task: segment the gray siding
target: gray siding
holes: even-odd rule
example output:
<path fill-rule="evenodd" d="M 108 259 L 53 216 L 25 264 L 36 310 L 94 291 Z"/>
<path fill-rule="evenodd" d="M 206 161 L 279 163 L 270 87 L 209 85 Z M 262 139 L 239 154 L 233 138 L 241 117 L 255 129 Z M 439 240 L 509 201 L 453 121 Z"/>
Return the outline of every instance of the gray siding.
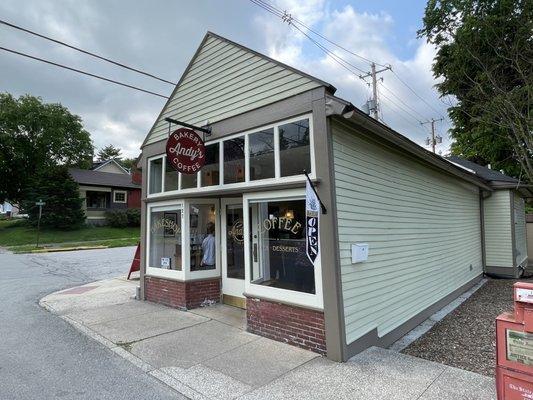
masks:
<path fill-rule="evenodd" d="M 479 194 L 477 187 L 437 171 L 360 136 L 343 124 L 333 121 L 332 128 L 342 291 L 347 344 L 376 328 L 381 337 L 482 273 L 482 260 Z M 369 243 L 369 258 L 365 263 L 351 264 L 351 247 L 352 243 Z"/>
<path fill-rule="evenodd" d="M 498 267 L 513 268 L 513 251 L 511 219 L 511 201 L 510 196 L 511 192 L 507 190 L 499 190 L 493 192 L 491 196 L 484 199 L 484 233 L 486 260 L 487 267 Z"/>
<path fill-rule="evenodd" d="M 169 117 L 196 125 L 204 125 L 206 121 L 213 123 L 309 90 L 321 86 L 319 83 L 244 49 L 213 36 L 209 36 L 189 67 L 149 134 L 145 144 L 152 143 L 165 138 L 168 133 L 168 123 L 163 119 Z"/>
<path fill-rule="evenodd" d="M 525 213 L 525 206 L 524 199 L 515 193 L 514 198 L 514 204 L 515 242 L 516 254 L 515 265 L 524 265 L 528 257 L 527 250 L 526 226 Z"/>

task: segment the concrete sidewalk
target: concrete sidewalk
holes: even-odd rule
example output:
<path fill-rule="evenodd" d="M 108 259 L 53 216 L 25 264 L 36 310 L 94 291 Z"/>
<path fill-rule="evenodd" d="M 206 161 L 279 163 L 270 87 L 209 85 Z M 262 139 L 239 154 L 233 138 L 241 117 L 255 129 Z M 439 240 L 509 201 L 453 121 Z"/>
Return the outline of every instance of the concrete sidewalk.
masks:
<path fill-rule="evenodd" d="M 43 298 L 40 304 L 114 352 L 191 399 L 425 399 L 474 399 L 478 400 L 495 399 L 494 380 L 484 376 L 380 348 L 372 348 L 344 363 L 335 363 L 313 353 L 245 332 L 245 316 L 243 310 L 223 305 L 218 305 L 185 312 L 150 303 L 133 300 L 136 283 L 117 277 L 54 293 Z"/>

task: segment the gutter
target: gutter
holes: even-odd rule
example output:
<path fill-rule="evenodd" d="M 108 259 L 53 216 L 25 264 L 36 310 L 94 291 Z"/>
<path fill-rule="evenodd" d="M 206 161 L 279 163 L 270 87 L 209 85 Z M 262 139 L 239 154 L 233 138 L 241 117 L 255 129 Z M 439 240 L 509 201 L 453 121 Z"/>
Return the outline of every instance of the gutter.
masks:
<path fill-rule="evenodd" d="M 379 137 L 393 145 L 402 149 L 419 159 L 453 175 L 473 184 L 488 192 L 492 192 L 493 190 L 486 181 L 471 173 L 451 163 L 442 157 L 431 152 L 423 148 L 411 140 L 367 115 L 348 102 L 333 96 L 327 96 L 326 107 L 326 115 L 347 121 L 369 130 L 375 137 Z"/>

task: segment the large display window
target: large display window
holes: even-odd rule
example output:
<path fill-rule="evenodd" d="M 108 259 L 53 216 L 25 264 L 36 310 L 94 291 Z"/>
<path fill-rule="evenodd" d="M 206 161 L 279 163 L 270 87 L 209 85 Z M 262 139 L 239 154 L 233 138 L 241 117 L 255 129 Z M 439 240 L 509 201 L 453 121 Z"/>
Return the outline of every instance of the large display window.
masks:
<path fill-rule="evenodd" d="M 303 190 L 291 190 L 252 194 L 244 194 L 243 210 L 245 214 L 244 237 L 250 239 L 245 241 L 245 257 L 246 269 L 245 290 L 247 294 L 318 308 L 323 307 L 320 259 L 315 260 L 315 264 L 311 263 L 306 254 L 305 227 L 305 195 Z"/>
<path fill-rule="evenodd" d="M 183 174 L 175 172 L 167 162 L 165 154 L 152 157 L 148 160 L 148 198 L 171 194 L 191 193 L 195 192 L 200 193 L 225 188 L 257 187 L 279 183 L 304 182 L 305 178 L 303 171 L 307 171 L 313 180 L 314 175 L 313 125 L 311 115 L 304 115 L 267 126 L 259 127 L 249 131 L 238 133 L 216 140 L 206 142 L 206 158 L 204 167 L 196 174 Z"/>
<path fill-rule="evenodd" d="M 218 219 L 218 201 L 202 199 L 160 202 L 148 204 L 147 208 L 146 247 L 146 271 L 148 275 L 184 280 L 214 277 L 220 275 L 220 266 L 219 243 L 220 237 Z"/>

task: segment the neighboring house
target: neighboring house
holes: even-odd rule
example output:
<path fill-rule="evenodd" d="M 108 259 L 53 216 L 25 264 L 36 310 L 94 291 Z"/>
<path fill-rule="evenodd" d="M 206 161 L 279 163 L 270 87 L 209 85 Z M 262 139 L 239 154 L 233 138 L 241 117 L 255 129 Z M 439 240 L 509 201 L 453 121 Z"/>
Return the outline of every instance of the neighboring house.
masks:
<path fill-rule="evenodd" d="M 388 346 L 480 280 L 484 271 L 483 197 L 489 199 L 498 192 L 489 181 L 430 152 L 335 95 L 336 89 L 330 84 L 217 35 L 208 32 L 145 139 L 139 164 L 142 170 L 141 298 L 185 309 L 220 301 L 246 309 L 248 331 L 327 355 L 333 360 L 345 360 L 369 346 Z M 208 124 L 211 130 L 205 139 L 205 165 L 195 174 L 178 174 L 166 160 L 168 134 L 180 125 L 169 126 L 167 117 L 197 126 Z M 317 232 L 306 229 L 306 170 L 328 212 L 321 214 Z M 306 243 L 320 244 L 317 258 L 308 257 Z"/>
<path fill-rule="evenodd" d="M 87 223 L 98 225 L 105 224 L 105 212 L 113 209 L 141 208 L 141 203 L 140 199 L 141 193 L 141 187 L 139 181 L 115 160 L 109 160 L 103 162 L 95 163 L 92 169 L 88 170 L 71 168 L 69 172 L 72 177 L 79 185 L 80 193 L 80 197 L 85 199 L 83 205 L 85 210 Z"/>
<path fill-rule="evenodd" d="M 13 217 L 19 214 L 19 208 L 6 201 L 4 203 L 0 203 L 0 214 L 9 217 Z"/>
<path fill-rule="evenodd" d="M 518 278 L 523 272 L 528 263 L 525 211 L 525 199 L 533 197 L 533 186 L 522 184 L 516 179 L 459 157 L 453 156 L 446 158 L 451 162 L 463 167 L 486 181 L 494 191 L 485 194 L 483 200 L 485 264 L 485 273 L 506 277 Z"/>

